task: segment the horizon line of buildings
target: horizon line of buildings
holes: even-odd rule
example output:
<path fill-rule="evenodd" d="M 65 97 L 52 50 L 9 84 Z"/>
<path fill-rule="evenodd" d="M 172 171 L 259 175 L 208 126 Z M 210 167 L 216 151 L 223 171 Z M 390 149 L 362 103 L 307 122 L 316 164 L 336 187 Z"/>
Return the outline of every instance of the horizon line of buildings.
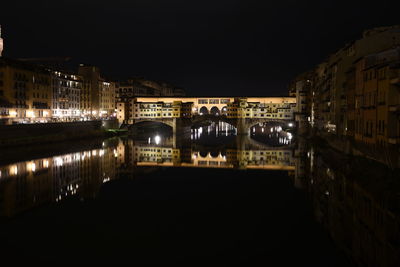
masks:
<path fill-rule="evenodd" d="M 116 102 L 125 101 L 138 96 L 185 96 L 185 91 L 181 88 L 176 87 L 164 82 L 158 82 L 135 77 L 124 81 L 113 81 L 103 78 L 98 67 L 84 64 L 79 65 L 77 71 L 73 72 L 34 62 L 0 57 L 0 124 L 53 122 L 116 118 Z"/>
<path fill-rule="evenodd" d="M 54 63 L 60 63 L 60 58 L 15 59 L 2 57 L 3 47 L 3 40 L 1 36 L 1 25 L 0 28 L 0 124 L 35 123 L 102 119 L 109 118 L 116 118 L 116 101 L 126 101 L 137 96 L 185 96 L 185 90 L 167 83 L 148 80 L 141 77 L 136 77 L 122 81 L 115 81 L 107 79 L 102 76 L 98 67 L 90 65 L 80 64 L 76 70 L 67 70 L 64 59 L 60 66 Z"/>
<path fill-rule="evenodd" d="M 299 110 L 297 114 L 297 120 L 314 131 L 325 136 L 350 141 L 354 144 L 360 144 L 370 151 L 382 148 L 392 148 L 398 152 L 400 141 L 400 25 L 376 28 L 364 31 L 362 38 L 349 43 L 331 55 L 323 62 L 319 64 L 312 70 L 301 74 L 295 78 L 289 86 L 289 95 L 296 97 Z"/>

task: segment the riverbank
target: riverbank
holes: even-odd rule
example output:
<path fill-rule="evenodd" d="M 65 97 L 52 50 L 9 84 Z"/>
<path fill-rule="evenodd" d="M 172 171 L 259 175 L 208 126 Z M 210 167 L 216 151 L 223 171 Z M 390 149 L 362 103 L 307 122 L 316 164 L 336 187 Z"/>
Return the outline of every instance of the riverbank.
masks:
<path fill-rule="evenodd" d="M 99 138 L 104 138 L 123 134 L 124 133 L 115 128 L 117 128 L 114 120 L 104 121 L 97 121 L 70 122 L 60 123 L 32 124 L 6 125 L 0 126 L 0 148 L 8 148 L 20 146 L 54 143 L 76 140 Z"/>

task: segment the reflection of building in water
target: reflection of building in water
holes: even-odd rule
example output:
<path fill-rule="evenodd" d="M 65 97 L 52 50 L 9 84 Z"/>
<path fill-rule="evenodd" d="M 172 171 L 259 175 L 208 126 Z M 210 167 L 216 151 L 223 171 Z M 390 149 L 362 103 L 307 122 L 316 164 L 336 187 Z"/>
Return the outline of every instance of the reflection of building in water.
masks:
<path fill-rule="evenodd" d="M 324 155 L 311 153 L 310 158 L 314 163 L 310 166 L 311 172 L 308 189 L 312 198 L 316 218 L 330 233 L 337 245 L 353 258 L 358 265 L 365 266 L 400 266 L 400 199 L 398 194 L 400 187 L 400 180 L 392 175 L 384 174 L 384 169 L 374 172 L 372 168 L 365 169 L 364 165 L 354 161 L 349 165 L 343 164 L 344 160 L 335 153 L 324 151 Z"/>
<path fill-rule="evenodd" d="M 290 150 L 280 149 L 270 149 L 268 150 L 228 150 L 227 155 L 230 162 L 233 162 L 233 166 L 238 166 L 241 168 L 247 168 L 266 169 L 289 170 L 294 169 L 294 162 L 292 157 L 292 153 Z"/>
<path fill-rule="evenodd" d="M 47 203 L 58 202 L 76 196 L 84 199 L 95 197 L 103 183 L 113 179 L 120 174 L 132 174 L 138 166 L 166 166 L 187 167 L 260 169 L 283 170 L 294 170 L 294 163 L 291 151 L 283 149 L 259 149 L 255 150 L 245 149 L 240 150 L 232 149 L 221 151 L 205 151 L 201 149 L 183 148 L 177 149 L 172 146 L 168 140 L 161 144 L 139 144 L 129 139 L 123 139 L 117 144 L 103 144 L 102 148 L 38 159 L 16 163 L 0 167 L 0 216 L 10 216 Z"/>
<path fill-rule="evenodd" d="M 45 158 L 12 164 L 0 167 L 0 216 L 10 216 L 42 204 L 62 200 L 76 194 L 83 198 L 94 197 L 98 191 L 102 183 L 106 182 L 115 178 L 116 174 L 117 152 L 112 148 L 99 149 L 62 155 L 50 158 Z"/>
<path fill-rule="evenodd" d="M 134 145 L 132 150 L 133 152 L 132 163 L 138 166 L 170 166 L 193 167 L 224 168 L 252 168 L 261 169 L 294 170 L 294 163 L 291 151 L 282 149 L 256 150 L 239 150 L 229 149 L 226 151 L 226 155 L 220 152 L 210 152 L 196 151 L 189 149 L 175 149 L 170 147 L 154 146 Z"/>
<path fill-rule="evenodd" d="M 174 149 L 170 147 L 144 146 L 146 147 L 138 146 L 134 146 L 133 151 L 133 161 L 139 163 L 152 162 L 157 163 L 172 164 L 180 161 L 180 149 Z"/>

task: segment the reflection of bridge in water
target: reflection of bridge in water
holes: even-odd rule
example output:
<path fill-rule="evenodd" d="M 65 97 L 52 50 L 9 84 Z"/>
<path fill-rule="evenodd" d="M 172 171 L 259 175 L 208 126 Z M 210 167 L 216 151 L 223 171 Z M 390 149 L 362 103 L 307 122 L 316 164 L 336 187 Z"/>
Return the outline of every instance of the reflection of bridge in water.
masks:
<path fill-rule="evenodd" d="M 189 147 L 176 147 L 172 140 L 177 139 L 168 139 L 163 145 L 139 143 L 129 140 L 125 143 L 120 143 L 118 147 L 118 153 L 122 155 L 122 152 L 126 157 L 126 162 L 135 166 L 182 167 L 215 168 L 259 169 L 278 170 L 295 170 L 295 165 L 294 158 L 292 154 L 292 149 L 290 146 L 278 147 L 269 147 L 262 143 L 256 141 L 247 136 L 236 136 L 235 141 L 231 148 L 227 147 L 222 149 L 214 148 L 208 148 L 197 144 L 193 144 Z"/>
<path fill-rule="evenodd" d="M 122 175 L 133 176 L 149 170 L 145 167 L 175 167 L 202 168 L 280 170 L 295 172 L 298 159 L 294 157 L 290 146 L 278 147 L 269 147 L 253 140 L 248 136 L 236 136 L 235 142 L 217 147 L 205 147 L 199 144 L 174 144 L 173 138 L 158 140 L 160 144 L 138 142 L 131 139 L 110 139 L 98 144 L 96 148 L 64 154 L 59 154 L 58 149 L 56 156 L 45 155 L 33 158 L 27 161 L 15 162 L 0 166 L 0 217 L 13 215 L 47 203 L 63 201 L 77 196 L 81 199 L 92 198 L 96 196 L 102 184 L 115 179 Z M 22 195 L 23 201 L 19 200 Z"/>

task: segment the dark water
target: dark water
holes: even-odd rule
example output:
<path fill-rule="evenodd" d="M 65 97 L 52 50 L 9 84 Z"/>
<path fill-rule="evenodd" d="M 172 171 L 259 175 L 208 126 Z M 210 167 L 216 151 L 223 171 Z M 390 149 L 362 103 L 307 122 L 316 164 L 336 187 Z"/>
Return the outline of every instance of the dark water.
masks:
<path fill-rule="evenodd" d="M 24 152 L 24 161 L 7 162 L 0 166 L 0 222 L 1 264 L 31 263 L 65 265 L 113 265 L 118 264 L 141 265 L 147 264 L 168 265 L 286 265 L 293 264 L 305 266 L 350 266 L 359 262 L 356 257 L 352 260 L 355 251 L 361 256 L 369 250 L 355 236 L 354 230 L 361 229 L 357 223 L 343 225 L 348 215 L 355 216 L 344 200 L 337 200 L 344 189 L 331 178 L 336 169 L 327 165 L 326 160 L 306 142 L 288 138 L 287 134 L 280 132 L 278 137 L 267 142 L 261 142 L 268 137 L 256 131 L 249 137 L 239 137 L 228 127 L 214 124 L 184 136 L 169 136 L 157 131 L 135 138 L 115 138 L 87 144 L 66 153 L 59 150 L 32 151 Z M 383 258 L 374 257 L 375 263 L 384 259 L 389 267 L 389 256 L 395 257 L 393 251 L 385 250 Z M 363 224 L 361 214 L 358 219 Z M 356 251 L 355 239 L 359 247 Z M 341 180 L 346 179 L 342 172 Z"/>

